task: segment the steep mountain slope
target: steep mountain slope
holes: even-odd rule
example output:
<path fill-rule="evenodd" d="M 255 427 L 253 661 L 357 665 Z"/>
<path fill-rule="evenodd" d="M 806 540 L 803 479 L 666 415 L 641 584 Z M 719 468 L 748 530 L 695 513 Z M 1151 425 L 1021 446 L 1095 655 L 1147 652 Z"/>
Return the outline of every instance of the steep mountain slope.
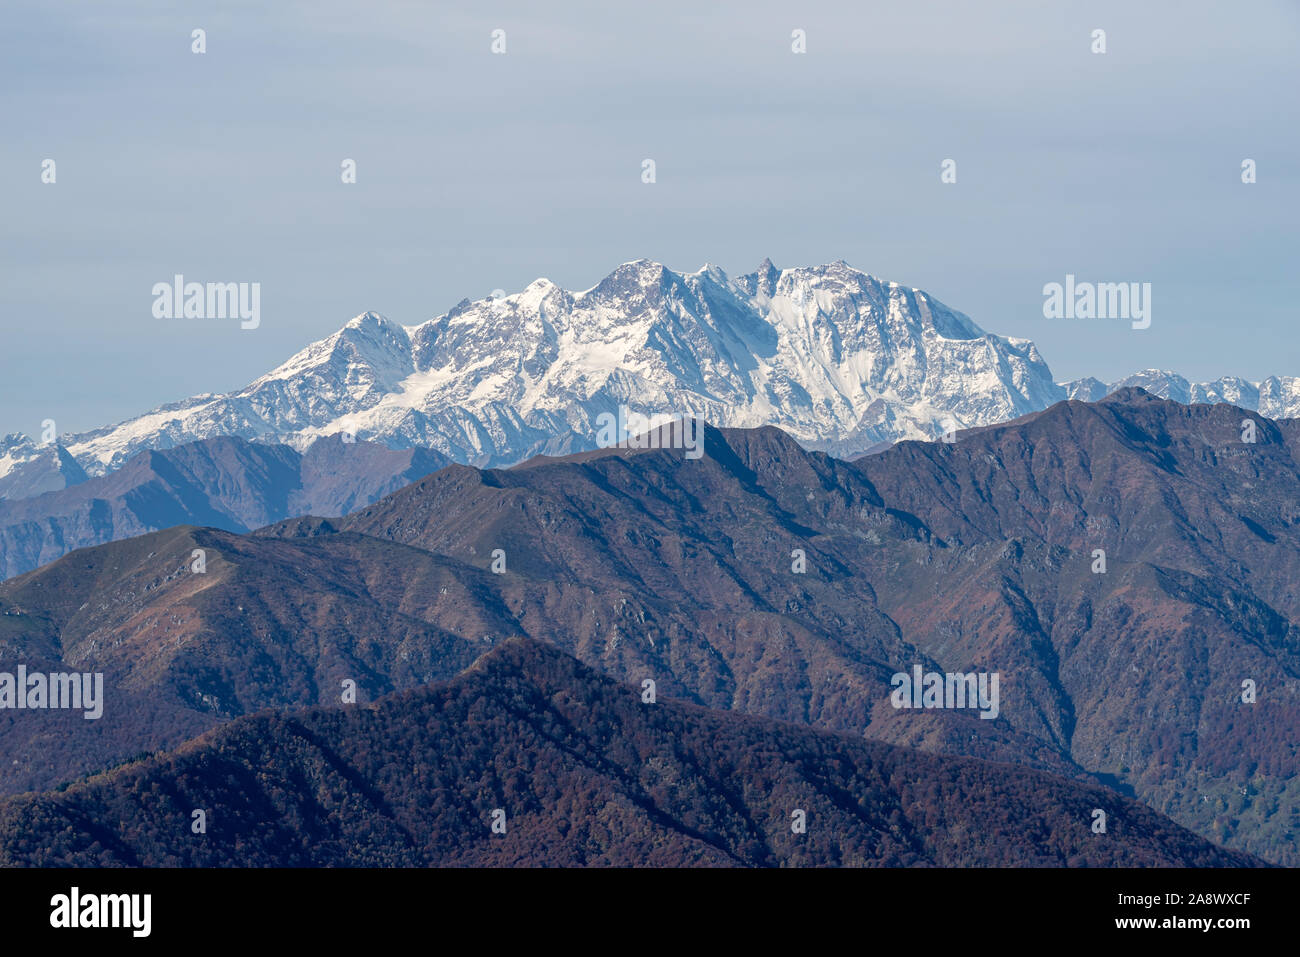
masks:
<path fill-rule="evenodd" d="M 0 437 L 0 500 L 25 498 L 73 486 L 87 480 L 87 475 L 71 454 L 61 445 L 55 443 L 39 446 L 24 434 L 16 433 Z"/>
<path fill-rule="evenodd" d="M 873 278 L 842 263 L 779 271 L 767 261 L 756 272 L 733 280 L 715 266 L 685 275 L 643 259 L 622 265 L 591 289 L 571 293 L 542 278 L 515 295 L 460 304 L 422 325 L 407 328 L 369 311 L 234 394 L 197 396 L 126 422 L 61 439 L 90 475 L 104 474 L 138 452 L 223 435 L 304 447 L 319 436 L 346 431 L 394 447 L 422 446 L 436 449 L 458 462 L 512 464 L 533 454 L 595 448 L 598 416 L 624 405 L 647 415 L 700 414 L 713 424 L 742 427 L 778 425 L 810 445 L 851 454 L 903 436 L 931 436 L 950 418 L 960 427 L 1001 421 L 1042 407 L 1064 396 L 1031 342 L 993 336 L 923 292 Z"/>
<path fill-rule="evenodd" d="M 681 460 L 671 479 L 621 485 L 612 459 L 594 454 L 573 460 L 594 471 L 590 484 L 619 494 L 631 506 L 617 515 L 581 499 L 567 473 L 561 488 L 545 488 L 550 470 L 540 464 L 499 474 L 492 484 L 442 495 L 448 473 L 441 473 L 345 519 L 339 526 L 458 556 L 487 549 L 494 540 L 540 576 L 585 579 L 672 566 L 659 543 L 680 529 L 662 517 L 680 482 L 694 510 L 676 505 L 715 546 L 714 556 L 758 599 L 820 625 L 827 635 L 867 631 L 864 607 L 886 615 L 908 654 L 938 662 L 948 671 L 1000 671 L 1006 724 L 1055 750 L 1062 758 L 1134 792 L 1207 834 L 1297 862 L 1300 855 L 1300 634 L 1296 627 L 1300 570 L 1298 422 L 1274 423 L 1230 406 L 1178 406 L 1129 389 L 1094 407 L 1070 402 L 1016 423 L 966 433 L 955 443 L 905 443 L 850 466 L 802 453 L 777 433 L 753 432 L 709 447 L 707 459 L 721 465 L 735 457 L 734 472 L 783 512 L 783 526 L 766 528 L 689 482 L 708 474 Z M 977 755 L 990 745 L 976 731 L 965 740 L 886 707 L 876 709 L 867 733 L 888 740 Z M 700 590 L 709 573 L 688 566 L 672 580 L 642 583 L 660 595 Z M 792 547 L 804 547 L 809 567 L 793 597 L 780 576 Z M 1107 572 L 1093 574 L 1096 549 L 1106 551 Z M 1241 701 L 1247 680 L 1259 693 L 1254 704 Z M 510 548 L 511 535 L 530 545 Z M 763 711 L 751 701 L 732 705 Z"/>
<path fill-rule="evenodd" d="M 184 526 L 70 554 L 43 568 L 0 585 L 0 671 L 14 672 L 21 663 L 29 673 L 103 673 L 104 714 L 87 721 L 79 710 L 24 710 L 0 707 L 0 731 L 8 760 L 0 763 L 0 788 L 7 792 L 50 787 L 84 773 L 112 766 L 138 753 L 174 745 L 225 720 L 265 708 L 340 702 L 344 679 L 359 683 L 362 700 L 457 673 L 500 636 L 520 634 L 482 583 L 483 573 L 430 555 L 355 536 L 289 543 Z M 412 589 L 421 616 L 396 608 L 395 595 Z M 201 550 L 207 565 L 202 573 L 193 572 L 195 550 Z"/>
<path fill-rule="evenodd" d="M 492 651 L 452 683 L 393 695 L 371 706 L 244 718 L 183 747 L 54 793 L 0 803 L 0 865 L 263 866 L 593 865 L 906 866 L 1250 866 L 1258 861 L 1211 845 L 1133 801 L 1036 772 L 931 755 L 673 702 L 643 703 L 638 688 L 613 682 L 538 642 L 513 640 Z M 1090 831 L 1096 807 L 1108 813 L 1105 834 Z M 205 833 L 193 833 L 194 810 L 205 812 Z M 791 826 L 802 812 L 806 830 Z"/>
<path fill-rule="evenodd" d="M 0 766 L 4 789 L 44 787 L 177 740 L 193 729 L 261 708 L 336 703 L 341 679 L 356 679 L 365 699 L 450 675 L 503 637 L 542 638 L 622 681 L 654 679 L 663 695 L 942 752 L 1027 764 L 1074 778 L 1109 781 L 1205 835 L 1278 862 L 1300 862 L 1300 645 L 1296 631 L 1300 427 L 1222 405 L 1182 407 L 1131 390 L 1094 405 L 1065 402 L 1015 423 L 961 433 L 955 442 L 906 443 L 851 464 L 806 450 L 778 429 L 707 431 L 702 459 L 676 448 L 600 450 L 493 471 L 452 465 L 342 519 L 294 519 L 243 536 L 186 528 L 84 551 L 0 586 L 0 667 L 41 656 L 104 670 L 118 711 L 98 722 L 72 721 L 53 734 L 53 715 L 0 711 L 16 764 Z M 890 677 L 918 665 L 927 671 L 997 673 L 1002 696 L 996 720 L 967 709 L 895 709 Z M 193 547 L 211 549 L 206 577 L 185 572 Z M 1106 572 L 1093 574 L 1094 550 L 1106 550 Z M 1257 441 L 1243 443 L 1242 419 L 1250 420 Z M 1242 701 L 1244 681 L 1254 682 L 1257 701 Z"/>
<path fill-rule="evenodd" d="M 471 544 L 437 551 L 338 527 L 343 520 L 291 520 L 249 537 L 182 527 L 76 553 L 0 586 L 0 666 L 103 671 L 112 709 L 99 722 L 64 713 L 0 710 L 0 727 L 15 758 L 0 765 L 0 786 L 9 791 L 47 786 L 178 740 L 197 728 L 263 708 L 337 702 L 344 678 L 357 681 L 365 701 L 399 688 L 450 676 L 499 639 L 521 634 L 544 638 L 627 681 L 653 676 L 665 694 L 855 732 L 873 722 L 936 738 L 983 742 L 979 754 L 1075 774 L 1083 773 L 1033 737 L 968 713 L 926 712 L 902 718 L 885 701 L 895 661 L 932 663 L 908 645 L 851 578 L 791 575 L 788 542 L 806 533 L 757 488 L 720 433 L 709 432 L 711 455 L 682 470 L 680 452 L 647 456 L 594 453 L 588 468 L 605 470 L 609 479 L 563 462 L 523 469 L 542 484 L 534 495 L 560 502 L 501 501 L 513 472 L 482 472 L 455 465 L 412 487 L 419 518 L 473 538 Z M 806 456 L 790 438 L 774 430 L 760 436 L 798 459 Z M 663 524 L 639 533 L 657 496 Z M 505 549 L 506 574 L 491 572 L 497 547 Z M 771 556 L 768 568 L 736 560 L 746 554 Z M 206 572 L 191 571 L 194 549 L 205 552 Z M 742 534 L 730 537 L 720 529 L 733 520 Z"/>
<path fill-rule="evenodd" d="M 1264 849 L 1292 863 L 1300 861 L 1300 595 L 1294 586 L 1300 571 L 1300 468 L 1296 467 L 1300 422 L 1273 422 L 1229 406 L 1179 406 L 1130 389 L 1093 406 L 1070 402 L 1011 426 L 978 430 L 950 446 L 904 443 L 890 455 L 856 463 L 881 496 L 929 530 L 938 546 L 917 562 L 876 561 L 866 572 L 883 610 L 926 652 L 975 653 L 1022 663 L 1004 682 L 1005 695 L 1034 702 L 1041 734 L 1057 742 L 1081 765 L 1131 787 L 1154 807 L 1216 839 Z M 1255 443 L 1243 442 L 1243 419 L 1256 426 Z M 1025 727 L 1028 716 L 1013 704 L 1008 718 Z M 1243 702 L 1243 682 L 1251 682 L 1258 700 Z M 1105 572 L 1098 572 L 1096 550 L 1105 551 Z"/>
<path fill-rule="evenodd" d="M 183 445 L 160 452 L 141 452 L 118 471 L 35 497 L 0 502 L 0 578 L 13 577 L 76 549 L 182 524 L 199 524 L 241 532 L 299 514 L 339 515 L 368 503 L 446 464 L 445 457 L 426 449 L 393 450 L 373 443 L 343 443 L 338 435 L 317 440 L 303 453 L 285 446 L 251 444 L 241 439 L 217 438 Z"/>

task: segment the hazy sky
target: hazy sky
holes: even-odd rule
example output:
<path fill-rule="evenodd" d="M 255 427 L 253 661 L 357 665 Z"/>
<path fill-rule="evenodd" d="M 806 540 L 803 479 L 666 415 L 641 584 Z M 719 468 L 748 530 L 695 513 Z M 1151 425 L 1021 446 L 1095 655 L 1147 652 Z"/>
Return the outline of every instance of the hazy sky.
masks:
<path fill-rule="evenodd" d="M 367 308 L 410 326 L 499 287 L 512 292 L 543 275 L 568 288 L 588 288 L 621 262 L 645 256 L 689 272 L 709 261 L 739 275 L 769 256 L 780 267 L 838 260 L 929 292 L 992 332 L 1034 339 L 1059 380 L 1090 374 L 1109 380 L 1152 365 L 1194 377 L 1300 375 L 1296 218 L 1300 207 L 1300 6 L 1290 2 L 1017 2 L 545 3 L 180 3 L 5 0 L 0 7 L 0 316 L 0 431 L 37 432 L 48 417 L 65 433 L 104 424 L 195 393 L 236 389 Z M 1082 280 L 1152 282 L 1152 327 L 1139 331 L 1122 322 L 1043 319 L 1043 286 L 1070 273 Z M 151 287 L 179 273 L 192 280 L 261 283 L 261 325 L 153 318 Z M 940 163 L 956 159 L 957 183 L 940 183 Z M 357 161 L 357 184 L 340 182 L 343 159 Z M 1256 160 L 1258 183 L 1240 182 L 1244 158 Z M 642 159 L 656 160 L 657 183 L 641 183 Z M 806 30 L 807 54 L 791 53 L 793 29 Z M 206 29 L 207 53 L 191 53 L 193 29 Z M 505 30 L 506 55 L 491 53 L 492 30 Z M 57 183 L 40 182 L 44 159 L 56 160 Z M 1096 28 L 1106 30 L 1107 53 L 1090 52 Z"/>

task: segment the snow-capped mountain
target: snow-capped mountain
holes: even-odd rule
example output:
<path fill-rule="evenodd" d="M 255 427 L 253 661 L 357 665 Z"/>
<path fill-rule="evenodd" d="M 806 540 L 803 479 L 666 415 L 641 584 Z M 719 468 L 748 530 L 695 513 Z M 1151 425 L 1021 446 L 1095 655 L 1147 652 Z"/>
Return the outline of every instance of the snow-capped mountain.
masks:
<path fill-rule="evenodd" d="M 57 443 L 39 444 L 21 433 L 13 433 L 0 438 L 0 500 L 26 498 L 78 484 L 86 480 L 87 476 L 75 459 L 63 446 Z"/>
<path fill-rule="evenodd" d="M 404 326 L 368 311 L 235 393 L 197 395 L 120 423 L 37 446 L 23 435 L 0 440 L 0 498 L 16 498 L 64 487 L 116 469 L 135 453 L 221 436 L 287 444 L 301 452 L 322 436 L 344 433 L 397 448 L 428 447 L 465 464 L 508 465 L 539 453 L 559 454 L 596 447 L 599 416 L 621 408 L 648 416 L 698 415 L 721 427 L 779 426 L 809 447 L 848 457 L 906 438 L 930 439 L 948 430 L 1001 422 L 1068 398 L 1094 400 L 1132 384 L 1180 402 L 1232 402 L 1273 417 L 1300 416 L 1300 379 L 1274 377 L 1255 384 L 1234 377 L 1196 385 L 1173 373 L 1150 370 L 1108 385 L 1092 378 L 1057 384 L 1032 341 L 994 336 L 923 291 L 874 278 L 843 263 L 780 270 L 767 260 L 755 272 L 732 278 L 714 265 L 683 275 L 647 259 L 623 264 L 590 289 L 571 293 L 542 278 L 509 297 L 460 302 L 448 312 L 417 326 Z"/>
<path fill-rule="evenodd" d="M 1148 369 L 1109 384 L 1091 377 L 1065 382 L 1062 386 L 1070 399 L 1096 401 L 1122 388 L 1139 387 L 1159 397 L 1185 404 L 1204 404 L 1229 403 L 1274 419 L 1300 417 L 1300 377 L 1273 376 L 1255 384 L 1239 377 L 1223 377 L 1207 383 L 1193 383 L 1182 376 L 1169 371 Z"/>
<path fill-rule="evenodd" d="M 1066 396 L 1031 342 L 992 335 L 922 291 L 873 278 L 843 263 L 779 270 L 766 260 L 756 272 L 732 279 L 714 265 L 686 275 L 642 259 L 621 265 L 593 288 L 571 293 L 542 278 L 512 296 L 461 303 L 423 325 L 403 326 L 369 311 L 235 393 L 196 396 L 113 426 L 62 438 L 62 444 L 91 476 L 112 470 L 137 451 L 222 435 L 305 447 L 319 436 L 343 432 L 396 447 L 427 446 L 465 463 L 508 464 L 541 452 L 559 453 L 596 447 L 598 415 L 625 407 L 645 415 L 696 414 L 719 426 L 778 425 L 809 446 L 848 456 L 904 437 L 932 438 L 944 430 L 997 422 L 1043 408 Z"/>

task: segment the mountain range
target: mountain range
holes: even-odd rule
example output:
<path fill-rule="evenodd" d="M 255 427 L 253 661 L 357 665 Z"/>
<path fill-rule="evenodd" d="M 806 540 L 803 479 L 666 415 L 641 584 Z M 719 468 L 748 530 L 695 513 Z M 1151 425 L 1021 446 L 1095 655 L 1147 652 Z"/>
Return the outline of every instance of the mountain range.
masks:
<path fill-rule="evenodd" d="M 639 688 L 614 682 L 547 645 L 519 638 L 502 642 L 451 681 L 390 695 L 370 705 L 264 714 L 233 721 L 173 752 L 155 755 L 52 794 L 0 800 L 0 866 L 407 866 L 1258 866 L 1257 858 L 1213 846 L 1140 804 L 1099 786 L 1085 787 L 1048 774 L 915 751 L 669 700 L 645 703 Z M 1107 814 L 1104 834 L 1091 830 L 1098 812 Z"/>
<path fill-rule="evenodd" d="M 1108 385 L 1090 377 L 1063 383 L 1067 398 L 1085 401 L 1096 401 L 1121 389 L 1140 388 L 1156 396 L 1185 404 L 1205 404 L 1226 403 L 1273 418 L 1294 418 L 1300 415 L 1300 378 L 1275 376 L 1253 383 L 1238 377 L 1224 377 L 1207 383 L 1193 383 L 1173 372 L 1148 369 Z"/>
<path fill-rule="evenodd" d="M 117 471 L 29 498 L 0 500 L 0 579 L 31 570 L 72 550 L 183 524 L 199 524 L 234 531 L 247 531 L 292 516 L 308 513 L 327 516 L 345 514 L 449 463 L 444 457 L 429 449 L 391 449 L 371 442 L 344 442 L 340 436 L 318 439 L 302 453 L 288 446 L 252 443 L 236 438 L 218 437 L 158 451 L 139 452 Z"/>
<path fill-rule="evenodd" d="M 1131 796 L 1212 842 L 1278 863 L 1298 864 L 1300 840 L 1300 591 L 1300 424 L 1225 405 L 1182 405 L 1127 388 L 1093 404 L 1068 400 L 1008 423 L 958 432 L 953 441 L 905 442 L 851 462 L 809 449 L 778 428 L 705 430 L 701 459 L 673 447 L 597 449 L 490 470 L 453 463 L 343 517 L 295 516 L 248 533 L 182 526 L 81 550 L 0 584 L 0 669 L 102 671 L 107 705 L 97 722 L 73 712 L 0 710 L 10 763 L 0 763 L 2 791 L 44 790 L 184 743 L 257 711 L 339 706 L 343 682 L 355 682 L 361 705 L 456 677 L 486 652 L 515 638 L 542 642 L 634 688 L 651 678 L 664 698 L 1037 774 Z M 925 671 L 999 674 L 1002 704 L 992 721 L 971 710 L 899 710 L 891 700 L 891 676 L 921 666 Z M 157 764 L 117 777 L 146 789 Z M 397 749 L 382 758 L 409 771 L 413 751 Z"/>
<path fill-rule="evenodd" d="M 807 447 L 849 458 L 905 438 L 926 439 L 949 431 L 1010 420 L 1067 398 L 1096 399 L 1131 384 L 1182 402 L 1227 401 L 1274 418 L 1300 415 L 1300 379 L 1275 377 L 1256 384 L 1233 378 L 1195 386 L 1172 373 L 1152 371 L 1107 386 L 1092 378 L 1058 384 L 1032 342 L 992 335 L 924 291 L 877 279 L 841 262 L 780 270 L 767 260 L 754 272 L 732 279 L 716 266 L 681 274 L 649 260 L 624 263 L 590 289 L 570 292 L 542 278 L 515 294 L 460 303 L 422 325 L 404 326 L 368 311 L 238 391 L 177 401 L 130 420 L 39 444 L 19 433 L 0 439 L 0 498 L 20 498 L 73 485 L 123 467 L 134 455 L 221 436 L 305 449 L 319 438 L 342 433 L 395 448 L 428 448 L 456 462 L 484 466 L 515 464 L 537 454 L 560 454 L 596 448 L 599 417 L 623 407 L 648 416 L 695 414 L 720 427 L 778 426 Z"/>

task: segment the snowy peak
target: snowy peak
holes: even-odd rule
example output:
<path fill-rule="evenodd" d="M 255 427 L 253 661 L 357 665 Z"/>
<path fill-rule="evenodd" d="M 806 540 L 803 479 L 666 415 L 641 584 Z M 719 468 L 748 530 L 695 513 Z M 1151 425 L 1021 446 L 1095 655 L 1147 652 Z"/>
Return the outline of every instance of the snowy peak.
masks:
<path fill-rule="evenodd" d="M 1208 382 L 1194 383 L 1176 373 L 1167 370 L 1147 369 L 1107 385 L 1092 377 L 1075 380 L 1062 384 L 1070 399 L 1097 401 L 1122 389 L 1139 387 L 1158 397 L 1186 404 L 1207 404 L 1228 403 L 1275 419 L 1300 417 L 1300 377 L 1270 377 L 1256 384 L 1239 377 L 1227 376 Z"/>
<path fill-rule="evenodd" d="M 544 278 L 511 295 L 461 302 L 442 315 L 406 328 L 373 311 L 363 313 L 237 392 L 177 402 L 128 422 L 68 439 L 68 449 L 92 475 L 114 468 L 135 452 L 223 434 L 305 447 L 320 436 L 342 432 L 397 447 L 428 446 L 464 463 L 509 464 L 534 454 L 594 448 L 597 416 L 623 406 L 646 415 L 696 414 L 719 426 L 779 426 L 810 446 L 850 455 L 902 437 L 930 438 L 946 430 L 989 423 L 1040 408 L 1064 395 L 1031 343 L 995 337 L 923 292 L 873 277 L 842 262 L 782 269 L 767 259 L 751 274 L 734 279 L 713 263 L 683 274 L 650 259 L 623 263 L 592 287 L 573 293 Z"/>
<path fill-rule="evenodd" d="M 0 438 L 0 500 L 28 498 L 47 492 L 60 490 L 86 481 L 87 475 L 67 449 L 56 443 L 40 445 L 21 433 L 13 433 Z"/>
<path fill-rule="evenodd" d="M 378 370 L 391 368 L 404 373 L 410 362 L 411 344 L 409 335 L 403 327 L 374 312 L 365 312 L 352 319 L 338 332 L 309 346 L 252 384 L 249 388 L 274 379 L 282 379 L 331 366 L 344 373 L 349 366 L 363 366 Z"/>
<path fill-rule="evenodd" d="M 1004 421 L 1072 396 L 1095 400 L 1121 386 L 1138 385 L 1178 401 L 1234 401 L 1271 415 L 1300 413 L 1300 381 L 1274 378 L 1258 384 L 1228 378 L 1197 386 L 1174 374 L 1152 369 L 1107 387 L 1095 379 L 1057 385 L 1032 341 L 995 336 L 923 291 L 871 276 L 843 262 L 782 269 L 766 258 L 754 272 L 734 278 L 713 263 L 683 274 L 649 259 L 622 263 L 593 286 L 573 293 L 542 277 L 513 294 L 461 302 L 423 323 L 405 327 L 376 312 L 364 312 L 238 391 L 172 402 L 132 420 L 63 439 L 65 459 L 31 467 L 22 483 L 69 483 L 114 469 L 136 452 L 225 435 L 305 449 L 319 437 L 342 433 L 398 448 L 427 447 L 465 464 L 507 465 L 539 453 L 559 454 L 596 447 L 599 416 L 626 410 L 649 416 L 697 415 L 720 427 L 778 426 L 808 447 L 850 457 L 904 438 L 931 439 L 950 431 Z M 0 479 L 40 457 L 16 439 L 0 444 Z"/>
<path fill-rule="evenodd" d="M 755 272 L 741 277 L 737 281 L 750 296 L 761 294 L 769 297 L 774 293 L 776 285 L 780 277 L 780 272 L 772 262 L 770 258 L 765 258 Z"/>

